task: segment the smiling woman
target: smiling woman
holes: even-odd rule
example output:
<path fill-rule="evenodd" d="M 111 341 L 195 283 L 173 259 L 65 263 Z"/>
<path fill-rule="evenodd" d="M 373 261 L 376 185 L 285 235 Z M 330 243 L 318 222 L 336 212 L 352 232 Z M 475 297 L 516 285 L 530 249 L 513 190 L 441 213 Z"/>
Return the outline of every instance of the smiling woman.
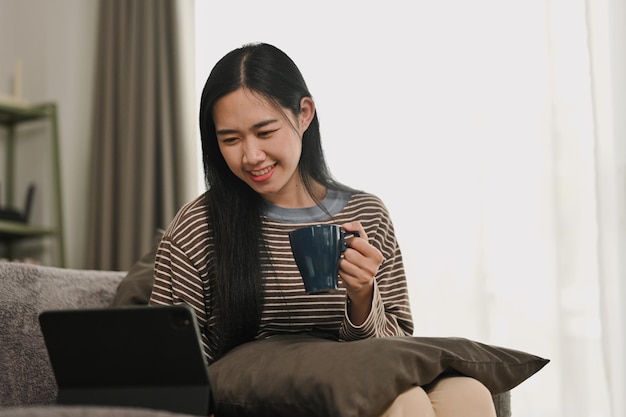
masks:
<path fill-rule="evenodd" d="M 619 248 L 596 228 L 597 191 L 608 192 L 608 185 L 596 190 L 595 149 L 612 149 L 594 140 L 587 18 L 600 23 L 610 0 L 588 4 L 581 0 L 565 3 L 534 0 L 501 4 L 488 0 L 435 3 L 427 1 L 407 2 L 393 0 L 382 3 L 345 2 L 319 3 L 305 10 L 292 7 L 288 1 L 252 2 L 216 5 L 197 1 L 196 10 L 198 92 L 213 63 L 234 44 L 261 41 L 277 44 L 298 62 L 314 94 L 326 157 L 337 179 L 381 195 L 393 216 L 398 240 L 402 244 L 416 335 L 458 335 L 544 354 L 557 359 L 530 383 L 516 388 L 513 415 L 574 416 L 609 415 L 605 369 L 623 369 L 611 378 L 614 392 L 619 392 L 624 366 L 614 361 L 605 368 L 600 319 L 599 290 L 598 263 Z M 237 16 L 237 31 L 232 31 L 232 23 L 205 25 L 207 16 Z M 605 158 L 602 184 L 612 184 L 613 161 Z M 610 21 L 595 25 L 595 30 L 610 31 Z M 600 235 L 606 252 L 599 253 L 595 243 Z M 273 24 L 276 10 L 282 10 L 280 24 Z M 596 55 L 611 42 L 597 42 Z M 564 402 L 557 393 L 571 393 Z M 599 77 L 601 88 L 610 77 Z M 613 352 L 624 351 L 613 343 Z"/>
<path fill-rule="evenodd" d="M 307 336 L 309 341 L 330 340 L 333 346 L 348 345 L 356 351 L 362 349 L 356 341 L 405 339 L 412 335 L 413 325 L 401 250 L 396 238 L 392 221 L 383 202 L 375 195 L 353 189 L 335 180 L 327 167 L 320 141 L 320 129 L 313 98 L 298 67 L 281 49 L 266 43 L 252 43 L 236 48 L 220 58 L 211 71 L 204 86 L 200 103 L 200 130 L 207 191 L 182 207 L 163 235 L 156 254 L 153 287 L 150 299 L 152 305 L 188 304 L 194 308 L 208 365 L 221 363 L 243 344 L 259 354 L 254 359 L 264 363 L 267 357 L 258 350 L 262 341 L 279 337 Z M 497 417 L 492 391 L 479 379 L 465 373 L 451 375 L 444 367 L 426 382 L 402 384 L 367 414 L 372 416 L 410 416 L 415 411 L 426 416 L 455 417 L 462 408 L 465 417 Z M 333 268 L 338 284 L 333 290 L 311 292 L 307 290 L 291 250 L 291 235 L 296 229 L 316 225 L 332 225 L 352 235 L 336 259 L 337 267 Z M 219 398 L 225 398 L 217 391 L 216 414 L 228 413 Z M 312 249 L 313 264 L 325 263 L 326 258 Z M 315 401 L 316 394 L 305 398 L 305 405 Z M 321 390 L 328 390 L 328 384 L 321 381 Z M 359 375 L 351 373 L 350 378 L 357 382 Z"/>

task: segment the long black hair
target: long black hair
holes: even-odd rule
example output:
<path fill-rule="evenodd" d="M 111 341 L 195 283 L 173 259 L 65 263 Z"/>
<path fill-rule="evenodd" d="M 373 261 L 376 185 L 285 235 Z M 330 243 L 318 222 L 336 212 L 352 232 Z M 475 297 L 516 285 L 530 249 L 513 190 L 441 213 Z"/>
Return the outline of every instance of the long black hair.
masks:
<path fill-rule="evenodd" d="M 279 108 L 289 110 L 296 118 L 301 112 L 300 103 L 303 98 L 312 97 L 298 67 L 285 53 L 272 45 L 260 43 L 246 45 L 227 53 L 213 68 L 204 86 L 200 106 L 200 128 L 207 195 L 206 201 L 209 208 L 209 229 L 213 231 L 215 252 L 210 277 L 215 294 L 211 294 L 217 312 L 218 357 L 237 345 L 252 340 L 258 330 L 263 304 L 263 283 L 261 275 L 261 261 L 263 254 L 267 252 L 262 236 L 261 222 L 264 203 L 262 197 L 234 174 L 228 167 L 219 149 L 213 117 L 213 109 L 216 102 L 225 95 L 243 87 L 260 95 Z M 299 172 L 306 190 L 319 205 L 312 190 L 316 181 L 328 188 L 348 189 L 333 179 L 326 164 L 322 148 L 317 111 L 302 138 L 302 151 L 299 163 Z"/>

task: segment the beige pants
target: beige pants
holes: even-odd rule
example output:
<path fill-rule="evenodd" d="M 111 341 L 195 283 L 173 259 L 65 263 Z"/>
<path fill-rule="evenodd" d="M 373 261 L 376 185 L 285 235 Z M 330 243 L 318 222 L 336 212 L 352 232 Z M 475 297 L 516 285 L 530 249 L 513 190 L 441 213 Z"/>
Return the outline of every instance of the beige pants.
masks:
<path fill-rule="evenodd" d="M 495 409 L 491 394 L 483 384 L 472 378 L 455 376 L 443 378 L 427 388 L 417 387 L 412 388 L 398 396 L 387 410 L 380 417 L 496 417 Z"/>

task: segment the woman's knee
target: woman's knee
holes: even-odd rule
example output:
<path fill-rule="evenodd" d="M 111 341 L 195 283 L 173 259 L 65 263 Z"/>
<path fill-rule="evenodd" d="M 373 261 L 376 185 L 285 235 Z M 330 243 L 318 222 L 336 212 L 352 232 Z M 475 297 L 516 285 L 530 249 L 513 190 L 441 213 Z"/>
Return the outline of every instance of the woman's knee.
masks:
<path fill-rule="evenodd" d="M 495 417 L 496 415 L 492 396 L 488 389 L 480 382 L 472 378 L 460 376 L 442 378 L 431 386 L 427 392 L 437 417 L 456 417 L 460 416 L 471 417 Z"/>
<path fill-rule="evenodd" d="M 416 386 L 404 392 L 397 397 L 395 399 L 389 408 L 388 407 L 380 417 L 412 417 L 416 416 L 425 417 L 435 417 L 434 411 L 428 396 L 422 387 Z"/>

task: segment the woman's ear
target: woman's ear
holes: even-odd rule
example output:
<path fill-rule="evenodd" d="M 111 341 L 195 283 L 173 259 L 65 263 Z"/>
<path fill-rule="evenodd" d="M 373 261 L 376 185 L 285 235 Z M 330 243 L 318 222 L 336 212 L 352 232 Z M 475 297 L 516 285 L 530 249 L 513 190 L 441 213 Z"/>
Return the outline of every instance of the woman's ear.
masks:
<path fill-rule="evenodd" d="M 300 106 L 300 112 L 299 119 L 300 127 L 302 134 L 308 128 L 315 115 L 315 103 L 311 97 L 305 97 L 301 99 Z"/>

